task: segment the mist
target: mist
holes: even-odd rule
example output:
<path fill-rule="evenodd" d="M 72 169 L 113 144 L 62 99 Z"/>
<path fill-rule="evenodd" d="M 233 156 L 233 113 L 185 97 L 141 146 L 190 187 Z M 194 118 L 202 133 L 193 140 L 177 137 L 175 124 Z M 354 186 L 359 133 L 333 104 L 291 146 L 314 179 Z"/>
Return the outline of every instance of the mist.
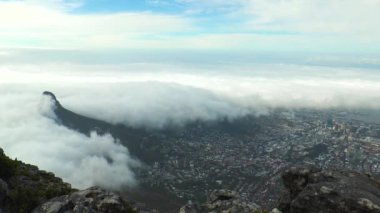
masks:
<path fill-rule="evenodd" d="M 123 186 L 135 186 L 139 181 L 135 179 L 132 169 L 141 165 L 138 160 L 131 157 L 127 148 L 117 143 L 116 139 L 109 135 L 100 136 L 95 133 L 88 137 L 58 124 L 54 121 L 54 115 L 51 110 L 52 103 L 40 94 L 46 90 L 53 92 L 64 107 L 77 113 L 116 124 L 138 127 L 162 129 L 170 125 L 182 125 L 192 121 L 216 121 L 222 119 L 232 120 L 247 115 L 263 116 L 278 108 L 297 109 L 301 108 L 326 109 L 338 108 L 349 109 L 380 109 L 380 76 L 375 72 L 361 68 L 348 68 L 276 64 L 266 64 L 190 67 L 166 64 L 139 64 L 90 66 L 70 64 L 53 64 L 42 67 L 23 64 L 2 66 L 0 84 L 0 145 L 8 155 L 54 173 L 77 188 L 84 188 L 94 185 L 99 185 L 111 189 L 118 189 Z"/>
<path fill-rule="evenodd" d="M 59 125 L 53 120 L 54 116 L 52 103 L 50 97 L 45 97 L 37 93 L 27 92 L 28 87 L 24 87 L 25 92 L 8 90 L 2 86 L 0 94 L 2 98 L 0 100 L 1 111 L 0 128 L 1 147 L 5 150 L 6 154 L 10 156 L 31 164 L 38 165 L 40 169 L 54 172 L 56 176 L 60 177 L 74 186 L 78 188 L 85 188 L 96 185 L 115 190 L 122 186 L 134 186 L 136 181 L 130 168 L 139 165 L 138 161 L 130 158 L 128 149 L 119 144 L 114 142 L 116 140 L 109 135 L 100 136 L 93 132 L 90 137 L 83 135 Z"/>

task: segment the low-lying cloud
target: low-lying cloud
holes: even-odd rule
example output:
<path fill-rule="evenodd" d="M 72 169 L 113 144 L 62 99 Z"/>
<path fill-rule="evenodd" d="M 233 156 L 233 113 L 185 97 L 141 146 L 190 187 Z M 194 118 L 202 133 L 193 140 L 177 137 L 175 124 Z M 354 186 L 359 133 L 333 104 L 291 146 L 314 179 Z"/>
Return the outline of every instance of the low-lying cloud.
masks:
<path fill-rule="evenodd" d="M 380 75 L 370 70 L 357 70 L 344 68 L 313 67 L 282 65 L 271 65 L 234 68 L 229 67 L 210 70 L 203 68 L 188 70 L 173 66 L 162 66 L 159 71 L 154 71 L 150 65 L 141 65 L 132 69 L 108 70 L 101 66 L 93 70 L 87 70 L 83 67 L 70 66 L 70 71 L 65 71 L 65 67 L 61 67 L 55 71 L 46 71 L 32 67 L 9 67 L 1 69 L 0 92 L 0 146 L 11 156 L 53 172 L 76 187 L 83 188 L 93 185 L 100 185 L 107 188 L 115 189 L 124 185 L 132 186 L 137 183 L 131 168 L 138 165 L 138 161 L 131 158 L 126 147 L 119 145 L 111 135 L 100 136 L 93 133 L 90 138 L 55 123 L 49 110 L 51 105 L 41 94 L 45 89 L 54 92 L 63 106 L 78 113 L 110 122 L 115 124 L 119 123 L 131 126 L 162 128 L 168 125 L 179 125 L 196 120 L 234 119 L 246 115 L 263 115 L 278 107 L 293 109 L 300 108 L 314 108 L 318 109 L 341 108 L 356 109 L 363 108 L 380 109 Z"/>
<path fill-rule="evenodd" d="M 7 86 L 2 85 L 0 96 L 1 115 L 0 122 L 0 146 L 12 157 L 37 165 L 41 168 L 50 171 L 79 188 L 84 188 L 95 185 L 99 185 L 106 188 L 117 189 L 122 185 L 126 185 L 130 186 L 135 184 L 135 178 L 130 168 L 138 165 L 138 161 L 131 159 L 127 149 L 121 145 L 114 142 L 114 138 L 109 135 L 100 136 L 93 132 L 90 137 L 83 135 L 56 124 L 53 119 L 54 115 L 51 111 L 51 105 L 50 98 L 44 97 L 37 93 L 24 91 L 25 92 L 7 91 Z"/>

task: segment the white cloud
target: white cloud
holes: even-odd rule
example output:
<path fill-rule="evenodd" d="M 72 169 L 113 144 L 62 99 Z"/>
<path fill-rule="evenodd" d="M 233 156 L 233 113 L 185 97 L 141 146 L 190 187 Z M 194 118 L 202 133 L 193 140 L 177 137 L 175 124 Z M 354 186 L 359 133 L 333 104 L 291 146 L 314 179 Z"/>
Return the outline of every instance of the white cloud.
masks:
<path fill-rule="evenodd" d="M 371 0 L 363 1 L 349 0 L 345 1 L 333 0 L 329 1 L 319 0 L 314 1 L 310 0 L 244 0 L 234 1 L 216 0 L 210 1 L 188 0 L 177 1 L 183 8 L 183 14 L 170 15 L 154 12 L 130 12 L 110 14 L 75 14 L 66 12 L 72 8 L 81 5 L 81 1 L 38 1 L 0 1 L 0 47 L 27 47 L 63 49 L 91 49 L 95 48 L 104 49 L 115 48 L 138 49 L 144 48 L 149 49 L 243 49 L 262 51 L 274 51 L 281 50 L 292 51 L 359 52 L 379 52 L 379 46 L 372 43 L 379 42 L 380 29 L 378 21 L 380 18 L 376 10 L 379 6 L 380 0 Z M 256 34 L 263 31 L 278 32 L 273 34 Z M 199 13 L 209 14 L 206 16 L 198 16 Z M 291 32 L 296 34 L 285 34 Z"/>
<path fill-rule="evenodd" d="M 24 87 L 32 90 L 28 91 L 9 85 L 0 85 L 1 89 L 0 111 L 0 146 L 6 151 L 7 155 L 29 163 L 37 165 L 42 169 L 54 172 L 59 177 L 79 188 L 85 188 L 96 185 L 111 189 L 117 189 L 124 185 L 132 186 L 136 184 L 133 173 L 130 168 L 139 165 L 137 161 L 131 159 L 126 148 L 114 142 L 114 139 L 110 135 L 100 136 L 93 134 L 88 137 L 58 125 L 52 120 L 51 101 L 49 97 L 42 97 L 38 91 L 37 93 L 34 86 Z M 113 162 L 107 162 L 110 158 Z"/>
<path fill-rule="evenodd" d="M 60 69 L 53 72 L 51 66 L 42 71 L 38 66 L 24 67 L 13 66 L 7 68 L 0 83 L 41 84 L 40 91 L 51 90 L 57 94 L 65 105 L 77 112 L 114 123 L 123 123 L 129 125 L 149 125 L 159 127 L 172 122 L 179 124 L 197 119 L 214 120 L 225 116 L 233 118 L 252 113 L 257 114 L 265 113 L 270 107 L 281 107 L 296 108 L 301 107 L 324 108 L 340 107 L 357 108 L 367 107 L 380 108 L 380 77 L 371 70 L 344 68 L 297 66 L 293 65 L 264 65 L 254 64 L 243 66 L 239 66 L 235 64 L 224 64 L 210 69 L 201 66 L 190 68 L 183 66 L 151 64 L 112 66 L 104 65 L 95 67 L 91 66 L 71 66 L 59 65 Z M 68 89 L 65 85 L 71 85 Z"/>
<path fill-rule="evenodd" d="M 341 35 L 350 36 L 360 35 L 365 38 L 374 38 L 380 34 L 379 23 L 380 16 L 377 9 L 380 7 L 380 0 L 367 0 L 363 1 L 351 0 L 337 0 L 251 0 L 247 1 L 245 10 L 253 16 L 251 23 L 251 29 L 258 29 L 284 31 L 291 31 L 311 33 L 332 34 L 336 33 Z"/>
<path fill-rule="evenodd" d="M 204 14 L 198 20 L 200 24 L 205 20 L 212 23 L 217 32 L 214 37 L 225 38 L 218 45 L 219 47 L 228 48 L 233 45 L 223 45 L 231 41 L 239 44 L 238 49 L 242 43 L 246 48 L 255 49 L 257 43 L 262 44 L 266 50 L 276 51 L 278 41 L 282 41 L 280 48 L 287 45 L 286 49 L 295 49 L 295 51 L 356 52 L 379 52 L 379 48 L 373 43 L 380 43 L 380 28 L 378 8 L 380 7 L 380 0 L 367 0 L 363 1 L 351 0 L 241 0 L 234 1 L 218 0 L 208 1 L 194 0 L 179 0 L 176 1 L 184 5 L 188 14 L 192 15 L 202 13 Z M 240 36 L 229 39 L 229 34 L 223 34 L 224 31 L 230 33 Z M 254 33 L 266 32 L 263 36 L 259 36 Z M 205 13 L 210 15 L 204 18 Z M 217 18 L 214 20 L 215 13 Z M 312 49 L 308 46 L 314 46 Z"/>
<path fill-rule="evenodd" d="M 98 15 L 76 15 L 67 13 L 63 10 L 39 4 L 33 4 L 22 2 L 0 2 L 0 46 L 11 47 L 69 48 L 120 47 L 128 47 L 132 48 L 141 45 L 142 41 L 149 40 L 149 36 L 162 33 L 183 31 L 185 32 L 193 28 L 189 20 L 180 16 L 160 14 L 154 14 L 149 12 L 133 13 L 102 14 Z M 136 46 L 135 42 L 139 43 Z"/>
<path fill-rule="evenodd" d="M 240 21 L 249 23 L 239 30 L 270 30 L 282 32 L 288 32 L 292 31 L 296 32 L 329 34 L 340 33 L 347 35 L 355 35 L 359 34 L 363 36 L 368 33 L 380 33 L 379 28 L 380 25 L 378 21 L 380 17 L 378 10 L 380 6 L 380 0 L 366 0 L 362 1 L 352 0 L 261 0 L 238 0 L 234 1 L 222 0 L 211 0 L 207 1 L 197 0 L 177 0 L 178 3 L 183 4 L 190 10 L 202 12 L 206 13 L 210 11 L 216 12 L 223 11 L 235 16 L 235 17 L 249 15 Z M 223 14 L 228 18 L 228 14 Z"/>
<path fill-rule="evenodd" d="M 176 0 L 177 3 L 187 8 L 186 13 L 190 14 L 195 13 L 210 13 L 208 14 L 215 13 L 223 12 L 226 13 L 232 13 L 236 11 L 236 10 L 240 10 L 245 4 L 247 0 L 236 0 L 232 1 L 224 0 L 210 0 L 206 1 L 198 0 Z"/>
<path fill-rule="evenodd" d="M 83 5 L 84 1 L 85 0 L 0 0 L 0 3 L 18 3 L 26 5 L 37 6 L 42 6 L 51 8 L 55 9 L 64 10 L 71 10 L 79 7 Z"/>

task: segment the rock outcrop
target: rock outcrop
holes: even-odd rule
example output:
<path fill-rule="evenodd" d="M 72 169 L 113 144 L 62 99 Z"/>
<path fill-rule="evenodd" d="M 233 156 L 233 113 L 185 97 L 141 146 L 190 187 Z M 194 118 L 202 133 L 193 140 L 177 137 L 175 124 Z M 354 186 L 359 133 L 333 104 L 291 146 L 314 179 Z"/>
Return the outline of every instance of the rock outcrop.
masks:
<path fill-rule="evenodd" d="M 85 190 L 74 192 L 69 195 L 66 195 L 54 198 L 42 204 L 33 211 L 33 213 L 58 213 L 65 212 L 80 213 L 85 212 L 118 213 L 126 213 L 135 212 L 122 198 L 114 193 L 106 191 L 98 187 L 92 187 Z"/>
<path fill-rule="evenodd" d="M 284 213 L 368 213 L 380 213 L 380 182 L 373 177 L 369 175 L 351 171 L 347 171 L 329 170 L 323 171 L 312 166 L 299 166 L 290 168 L 283 173 L 282 178 L 285 186 L 288 192 L 282 196 L 279 207 L 279 209 Z"/>
<path fill-rule="evenodd" d="M 251 213 L 259 210 L 259 206 L 254 203 L 247 203 L 241 200 L 239 195 L 236 192 L 228 190 L 215 190 L 209 194 L 207 202 L 201 205 L 197 204 L 190 203 L 180 209 L 180 213 L 201 213 L 218 212 L 239 213 Z"/>
<path fill-rule="evenodd" d="M 291 167 L 282 174 L 283 183 L 286 189 L 286 193 L 281 197 L 278 208 L 273 209 L 271 213 L 380 213 L 380 181 L 372 176 L 353 171 L 331 170 L 323 170 L 309 165 Z M 210 194 L 206 203 L 202 204 L 189 204 L 181 208 L 180 213 L 190 213 L 229 212 L 233 213 L 242 212 L 268 212 L 261 210 L 256 204 L 248 204 L 240 200 L 238 195 L 234 192 L 226 190 L 217 190 Z"/>

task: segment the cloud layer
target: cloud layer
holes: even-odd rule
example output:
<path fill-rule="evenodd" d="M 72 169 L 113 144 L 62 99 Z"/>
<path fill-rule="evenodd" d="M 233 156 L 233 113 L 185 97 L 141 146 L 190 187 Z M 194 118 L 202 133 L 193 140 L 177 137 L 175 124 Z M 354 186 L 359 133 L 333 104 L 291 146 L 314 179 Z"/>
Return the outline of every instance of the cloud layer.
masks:
<path fill-rule="evenodd" d="M 43 169 L 52 171 L 77 187 L 83 188 L 92 185 L 99 185 L 113 189 L 126 185 L 130 186 L 136 184 L 131 168 L 138 165 L 137 161 L 130 158 L 127 148 L 120 145 L 109 135 L 101 136 L 94 134 L 88 137 L 54 123 L 50 109 L 51 103 L 41 96 L 41 92 L 47 90 L 54 92 L 62 104 L 67 108 L 78 113 L 110 122 L 115 124 L 120 123 L 131 126 L 154 128 L 162 128 L 168 125 L 179 125 L 196 120 L 206 120 L 233 119 L 247 115 L 263 115 L 278 107 L 293 109 L 302 108 L 327 109 L 334 108 L 357 109 L 363 108 L 380 109 L 380 75 L 373 70 L 361 70 L 349 68 L 315 67 L 282 64 L 241 66 L 223 66 L 210 68 L 204 67 L 185 67 L 172 65 L 142 64 L 121 66 L 57 65 L 54 71 L 47 67 L 47 71 L 38 66 L 9 66 L 1 68 L 0 93 L 0 146 L 11 156 L 36 165 Z"/>
<path fill-rule="evenodd" d="M 216 120 L 223 117 L 234 118 L 248 114 L 265 114 L 272 108 L 282 107 L 287 108 L 301 108 L 306 107 L 323 109 L 330 108 L 379 108 L 380 104 L 380 77 L 375 70 L 367 69 L 341 68 L 278 64 L 266 65 L 254 64 L 242 66 L 223 64 L 218 67 L 187 67 L 172 65 L 148 64 L 132 64 L 116 66 L 102 65 L 97 66 L 85 65 L 62 65 L 54 71 L 49 71 L 49 65 L 45 70 L 35 66 L 12 66 L 3 68 L 1 83 L 8 85 L 9 83 L 27 85 L 35 94 L 45 90 L 53 91 L 65 106 L 79 113 L 92 117 L 108 121 L 115 124 L 122 123 L 127 125 L 140 126 L 162 127 L 169 123 L 180 124 L 195 120 Z M 22 88 L 19 93 L 26 92 Z"/>
<path fill-rule="evenodd" d="M 346 51 L 353 53 L 379 53 L 379 46 L 371 44 L 379 42 L 380 30 L 378 21 L 380 17 L 376 9 L 380 7 L 380 0 L 370 0 L 364 1 L 348 0 L 344 1 L 338 0 L 240 0 L 234 1 L 216 0 L 208 1 L 192 0 L 164 1 L 146 1 L 145 7 L 132 11 L 127 9 L 134 6 L 134 2 L 125 3 L 125 11 L 102 13 L 91 11 L 91 6 L 89 6 L 89 13 L 75 13 L 75 9 L 84 5 L 92 5 L 90 1 L 0 1 L 0 47 L 20 48 L 75 49 L 104 49 L 115 48 L 134 49 L 149 48 L 154 50 L 177 49 L 217 49 L 227 51 L 231 49 L 240 50 L 271 51 L 341 52 Z M 166 6 L 175 11 L 167 13 Z M 162 5 L 162 7 L 149 7 L 149 5 Z"/>
<path fill-rule="evenodd" d="M 38 2 L 18 1 L 0 1 L 0 13 L 3 15 L 0 17 L 1 47 L 27 47 L 57 49 L 100 48 L 114 48 L 153 47 L 157 45 L 144 38 L 156 34 L 181 31 L 185 32 L 193 28 L 189 21 L 184 17 L 177 15 L 156 14 L 149 12 L 130 12 L 110 14 L 91 14 L 79 15 L 71 14 L 66 11 L 67 4 L 62 1 L 62 7 L 59 7 L 60 3 L 52 4 L 52 2 L 36 1 Z"/>

